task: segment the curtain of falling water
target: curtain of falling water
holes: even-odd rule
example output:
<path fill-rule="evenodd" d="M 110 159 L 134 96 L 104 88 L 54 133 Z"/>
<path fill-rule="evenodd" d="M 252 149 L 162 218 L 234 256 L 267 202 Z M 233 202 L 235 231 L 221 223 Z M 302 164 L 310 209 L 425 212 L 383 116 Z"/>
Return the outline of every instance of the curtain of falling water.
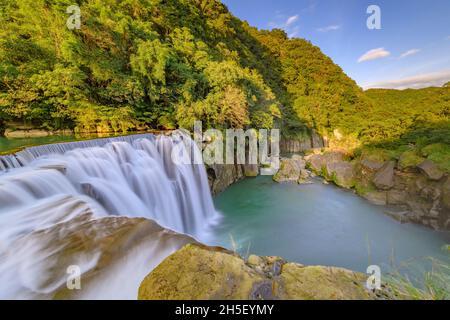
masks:
<path fill-rule="evenodd" d="M 9 212 L 24 212 L 35 205 L 37 201 L 44 201 L 56 195 L 69 195 L 83 197 L 96 214 L 122 215 L 133 217 L 144 217 L 153 219 L 165 227 L 184 233 L 199 237 L 207 224 L 216 215 L 208 186 L 207 176 L 203 165 L 177 164 L 172 161 L 171 156 L 174 145 L 187 149 L 186 153 L 194 152 L 194 156 L 198 156 L 199 151 L 189 137 L 177 133 L 172 136 L 135 136 L 118 139 L 101 139 L 92 141 L 34 147 L 22 152 L 14 163 L 17 168 L 13 168 L 0 174 L 0 213 Z"/>
<path fill-rule="evenodd" d="M 171 136 L 141 135 L 35 147 L 27 149 L 14 156 L 0 157 L 0 269 L 6 277 L 14 268 L 14 260 L 3 255 L 14 241 L 36 230 L 42 230 L 63 222 L 66 222 L 88 211 L 96 218 L 112 215 L 149 218 L 154 220 L 164 227 L 193 236 L 200 240 L 204 239 L 208 226 L 217 216 L 209 189 L 206 172 L 203 165 L 177 164 L 172 161 L 171 156 L 173 148 L 180 148 L 187 153 L 199 157 L 200 152 L 189 137 L 180 133 L 176 133 Z M 9 287 L 9 294 L 15 290 Z M 28 257 L 15 257 L 22 260 Z"/>

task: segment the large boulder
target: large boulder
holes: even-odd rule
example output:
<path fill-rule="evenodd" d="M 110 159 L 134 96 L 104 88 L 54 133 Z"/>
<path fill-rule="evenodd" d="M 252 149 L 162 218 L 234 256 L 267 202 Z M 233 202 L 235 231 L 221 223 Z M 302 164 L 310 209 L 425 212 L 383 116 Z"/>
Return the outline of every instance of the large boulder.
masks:
<path fill-rule="evenodd" d="M 438 181 L 444 176 L 444 173 L 433 161 L 429 160 L 425 160 L 417 166 L 421 171 L 424 175 L 426 175 L 428 179 Z"/>
<path fill-rule="evenodd" d="M 305 168 L 306 164 L 305 160 L 299 156 L 294 156 L 291 158 L 281 160 L 280 168 L 278 172 L 274 175 L 273 180 L 277 182 L 297 182 L 299 179 L 302 172 Z"/>
<path fill-rule="evenodd" d="M 346 188 L 352 188 L 355 184 L 355 175 L 353 166 L 350 162 L 344 161 L 337 162 L 326 163 L 326 168 L 329 179 L 333 180 L 336 185 Z"/>
<path fill-rule="evenodd" d="M 395 165 L 396 165 L 395 161 L 388 161 L 378 170 L 373 179 L 373 182 L 375 186 L 379 189 L 384 190 L 388 190 L 394 187 L 394 173 Z"/>
<path fill-rule="evenodd" d="M 142 300 L 205 300 L 216 299 L 239 300 L 248 299 L 252 300 L 285 299 L 375 299 L 378 297 L 364 288 L 367 276 L 340 268 L 316 266 L 305 266 L 293 263 L 287 263 L 279 257 L 261 257 L 251 256 L 247 262 L 234 253 L 221 248 L 196 245 L 188 245 L 166 259 L 145 278 L 140 285 L 138 298 Z"/>
<path fill-rule="evenodd" d="M 335 162 L 340 162 L 344 160 L 344 156 L 342 153 L 338 152 L 326 152 L 328 153 L 318 154 L 312 154 L 304 157 L 309 167 L 314 171 L 318 173 L 322 172 L 322 168 L 323 170 L 325 168 L 327 164 Z"/>

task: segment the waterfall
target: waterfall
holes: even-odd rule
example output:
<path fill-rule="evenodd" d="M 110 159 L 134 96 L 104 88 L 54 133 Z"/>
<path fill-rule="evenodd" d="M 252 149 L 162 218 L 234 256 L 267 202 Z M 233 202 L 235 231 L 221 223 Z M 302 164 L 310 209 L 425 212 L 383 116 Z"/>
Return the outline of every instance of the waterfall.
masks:
<path fill-rule="evenodd" d="M 0 297 L 24 297 L 17 293 L 16 275 L 17 267 L 24 264 L 33 265 L 31 259 L 38 255 L 41 262 L 58 253 L 56 249 L 46 253 L 42 250 L 36 250 L 37 244 L 30 245 L 33 251 L 23 251 L 29 246 L 20 244 L 20 251 L 11 250 L 26 238 L 51 232 L 56 228 L 62 228 L 55 234 L 61 234 L 68 223 L 82 219 L 87 215 L 90 222 L 104 218 L 113 217 L 143 218 L 154 220 L 164 228 L 188 235 L 203 241 L 207 241 L 208 229 L 218 216 L 214 208 L 205 168 L 201 165 L 175 163 L 171 158 L 174 148 L 199 158 L 200 152 L 194 142 L 186 135 L 180 132 L 174 132 L 169 136 L 148 134 L 47 145 L 28 148 L 14 155 L 0 157 L 0 281 L 9 283 L 7 293 L 0 288 Z M 165 252 L 159 244 L 158 252 L 153 252 L 153 266 L 177 248 L 172 244 Z M 92 255 L 84 260 L 92 262 L 99 257 Z M 149 270 L 144 265 L 140 277 L 144 276 Z M 30 289 L 22 283 L 29 290 L 43 292 L 47 290 Z M 93 267 L 89 262 L 83 264 Z"/>

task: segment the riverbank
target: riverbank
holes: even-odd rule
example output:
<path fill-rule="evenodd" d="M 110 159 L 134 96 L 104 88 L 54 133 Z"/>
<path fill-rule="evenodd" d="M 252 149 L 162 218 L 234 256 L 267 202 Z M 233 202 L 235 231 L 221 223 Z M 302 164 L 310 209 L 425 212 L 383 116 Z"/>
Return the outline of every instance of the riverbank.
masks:
<path fill-rule="evenodd" d="M 422 224 L 437 230 L 450 230 L 450 178 L 447 172 L 443 171 L 432 160 L 423 160 L 415 165 L 403 166 L 401 160 L 378 161 L 372 158 L 363 156 L 351 159 L 346 158 L 345 154 L 334 151 L 325 151 L 325 152 L 309 155 L 304 158 L 306 164 L 314 173 L 319 175 L 341 187 L 355 190 L 356 193 L 374 204 L 395 206 L 398 210 L 389 213 L 392 217 L 402 222 L 412 222 Z"/>

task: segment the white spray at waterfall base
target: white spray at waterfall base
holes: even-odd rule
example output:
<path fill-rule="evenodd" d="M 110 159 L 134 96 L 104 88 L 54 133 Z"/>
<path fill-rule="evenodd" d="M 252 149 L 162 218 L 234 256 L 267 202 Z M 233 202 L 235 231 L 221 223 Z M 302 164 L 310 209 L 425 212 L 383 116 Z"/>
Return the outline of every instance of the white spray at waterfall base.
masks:
<path fill-rule="evenodd" d="M 0 298 L 66 298 L 93 299 L 114 298 L 135 299 L 140 281 L 161 261 L 184 244 L 198 240 L 208 242 L 208 229 L 219 217 L 214 208 L 204 165 L 174 164 L 170 156 L 173 148 L 181 145 L 196 156 L 200 152 L 189 137 L 176 131 L 170 136 L 140 135 L 43 146 L 30 148 L 0 161 L 3 165 L 0 172 Z M 65 284 L 67 277 L 66 270 L 69 265 L 78 265 L 82 273 L 81 279 L 82 289 L 76 292 L 67 291 Z M 155 220 L 162 228 L 148 220 Z M 178 235 L 171 230 L 190 236 Z"/>

